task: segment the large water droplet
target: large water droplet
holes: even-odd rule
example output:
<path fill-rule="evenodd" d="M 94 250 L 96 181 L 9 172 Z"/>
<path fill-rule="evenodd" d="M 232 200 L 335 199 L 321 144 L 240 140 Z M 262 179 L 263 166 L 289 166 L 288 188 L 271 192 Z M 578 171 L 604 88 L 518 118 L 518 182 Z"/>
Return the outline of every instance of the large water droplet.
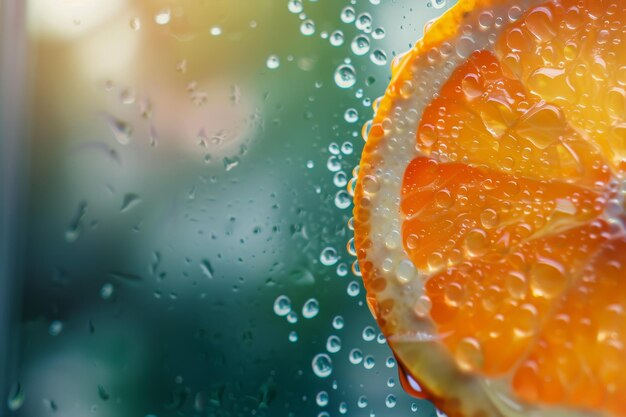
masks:
<path fill-rule="evenodd" d="M 335 83 L 341 88 L 349 88 L 353 86 L 356 82 L 356 74 L 355 70 L 353 66 L 348 64 L 341 64 L 336 70 L 334 76 Z"/>
<path fill-rule="evenodd" d="M 312 368 L 315 375 L 321 378 L 325 378 L 331 375 L 332 371 L 332 361 L 329 355 L 325 353 L 320 353 L 315 356 L 312 361 Z"/>

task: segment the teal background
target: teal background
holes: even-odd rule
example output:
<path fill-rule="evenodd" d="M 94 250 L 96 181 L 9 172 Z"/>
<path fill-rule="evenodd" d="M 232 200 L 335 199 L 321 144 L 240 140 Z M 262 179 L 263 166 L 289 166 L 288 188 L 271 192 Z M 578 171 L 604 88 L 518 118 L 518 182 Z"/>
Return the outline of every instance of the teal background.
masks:
<path fill-rule="evenodd" d="M 436 416 L 431 404 L 410 398 L 401 389 L 387 344 L 362 339 L 363 328 L 376 325 L 366 306 L 359 276 L 338 276 L 336 268 L 354 262 L 345 248 L 352 232 L 346 227 L 353 207 L 337 208 L 334 197 L 345 185 L 336 186 L 329 166 L 330 144 L 352 143 L 355 152 L 334 157 L 349 180 L 363 145 L 360 128 L 372 115 L 370 101 L 383 94 L 390 77 L 389 62 L 421 36 L 425 22 L 444 11 L 421 0 L 352 1 L 357 13 L 371 13 L 374 28 L 384 27 L 386 38 L 370 41 L 388 54 L 388 64 L 380 66 L 350 51 L 350 40 L 360 32 L 353 23 L 342 23 L 339 12 L 351 3 L 336 0 L 303 1 L 304 14 L 315 22 L 315 34 L 305 37 L 300 31 L 301 19 L 281 0 L 186 1 L 125 1 L 98 24 L 88 10 L 79 10 L 65 23 L 41 6 L 28 8 L 27 110 L 25 116 L 29 138 L 26 221 L 20 234 L 26 240 L 22 274 L 23 292 L 18 374 L 13 382 L 13 416 L 323 416 L 344 414 L 359 416 Z M 310 363 L 332 334 L 341 337 L 342 348 L 332 356 L 333 374 L 325 378 L 316 377 Z M 334 70 L 348 57 L 358 74 L 355 86 L 341 89 L 333 81 Z M 273 302 L 280 295 L 288 295 L 299 320 L 293 324 L 273 313 Z M 349 362 L 348 353 L 356 347 L 376 361 L 372 370 Z M 307 299 L 317 298 L 321 311 L 312 319 L 303 318 L 301 308 Z M 336 250 L 340 259 L 332 267 L 320 263 L 320 252 L 329 246 Z M 346 35 L 344 45 L 334 47 L 321 34 L 339 29 Z M 173 14 L 168 25 L 157 25 L 153 17 L 166 7 Z M 322 390 L 329 392 L 329 404 L 320 408 L 314 397 Z M 350 124 L 343 117 L 347 108 L 358 109 L 359 120 Z M 281 60 L 277 69 L 267 68 L 267 58 L 274 53 Z M 346 323 L 342 329 L 332 328 L 332 319 L 340 314 Z M 351 297 L 346 289 L 353 280 L 359 284 L 359 294 Z M 398 399 L 394 407 L 385 403 L 389 394 Z M 131 28 L 134 17 L 142 23 L 139 31 Z M 356 405 L 360 396 L 367 396 L 367 406 Z M 216 37 L 209 32 L 216 25 L 223 31 Z M 290 331 L 296 331 L 299 340 L 289 342 Z M 186 71 L 176 71 L 185 60 Z"/>

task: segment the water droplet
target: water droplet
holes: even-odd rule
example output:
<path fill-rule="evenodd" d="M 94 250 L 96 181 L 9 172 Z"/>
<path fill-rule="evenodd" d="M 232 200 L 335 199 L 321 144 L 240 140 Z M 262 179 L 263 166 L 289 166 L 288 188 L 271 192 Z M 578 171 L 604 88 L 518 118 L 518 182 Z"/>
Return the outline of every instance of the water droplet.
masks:
<path fill-rule="evenodd" d="M 371 355 L 369 355 L 365 357 L 363 363 L 365 369 L 372 369 L 375 365 L 375 358 Z"/>
<path fill-rule="evenodd" d="M 386 33 L 385 32 L 384 28 L 380 27 L 378 27 L 374 29 L 372 33 L 372 37 L 377 40 L 383 39 L 384 38 Z"/>
<path fill-rule="evenodd" d="M 126 145 L 130 143 L 133 130 L 132 126 L 128 123 L 120 119 L 115 118 L 111 115 L 105 114 L 103 116 L 106 121 L 111 129 L 117 142 L 123 145 Z"/>
<path fill-rule="evenodd" d="M 353 66 L 348 64 L 341 64 L 336 70 L 334 75 L 334 79 L 337 86 L 341 88 L 349 88 L 353 86 L 356 82 L 356 74 L 355 70 Z"/>
<path fill-rule="evenodd" d="M 345 111 L 344 115 L 344 119 L 349 123 L 354 123 L 358 121 L 358 111 L 353 108 L 349 108 Z"/>
<path fill-rule="evenodd" d="M 356 365 L 362 362 L 363 358 L 363 354 L 361 350 L 357 348 L 353 348 L 349 353 L 349 360 L 352 364 Z"/>
<path fill-rule="evenodd" d="M 288 9 L 291 13 L 298 14 L 302 12 L 303 10 L 303 5 L 301 1 L 302 0 L 289 0 L 288 5 Z"/>
<path fill-rule="evenodd" d="M 291 331 L 288 336 L 288 340 L 291 342 L 297 342 L 298 338 L 298 335 L 296 331 Z"/>
<path fill-rule="evenodd" d="M 110 397 L 110 396 L 106 390 L 103 385 L 99 384 L 97 388 L 99 397 L 104 401 L 107 401 Z"/>
<path fill-rule="evenodd" d="M 312 36 L 315 32 L 315 24 L 312 20 L 308 19 L 302 22 L 300 27 L 300 31 L 303 35 L 308 36 Z"/>
<path fill-rule="evenodd" d="M 363 340 L 368 341 L 373 341 L 376 335 L 376 332 L 374 328 L 370 326 L 366 326 L 363 330 L 362 332 L 362 336 Z"/>
<path fill-rule="evenodd" d="M 331 375 L 332 371 L 332 361 L 329 355 L 325 353 L 320 353 L 315 356 L 312 361 L 312 368 L 315 375 L 321 378 L 325 378 Z"/>
<path fill-rule="evenodd" d="M 431 4 L 433 8 L 438 9 L 445 7 L 447 0 L 431 0 Z"/>
<path fill-rule="evenodd" d="M 7 399 L 7 406 L 10 411 L 16 411 L 20 409 L 24 402 L 25 398 L 25 393 L 20 383 L 16 383 L 12 387 Z"/>
<path fill-rule="evenodd" d="M 276 315 L 281 316 L 286 316 L 291 310 L 291 301 L 288 297 L 284 295 L 280 295 L 275 299 L 273 307 Z"/>
<path fill-rule="evenodd" d="M 325 391 L 321 391 L 317 393 L 316 398 L 316 404 L 320 407 L 324 407 L 328 404 L 329 400 L 329 396 L 327 392 Z"/>
<path fill-rule="evenodd" d="M 62 322 L 58 320 L 55 320 L 50 323 L 49 328 L 48 330 L 50 335 L 54 336 L 58 336 L 62 331 L 64 326 Z"/>
<path fill-rule="evenodd" d="M 293 310 L 289 312 L 286 317 L 288 322 L 292 324 L 293 324 L 297 323 L 298 319 L 298 317 L 297 313 Z"/>
<path fill-rule="evenodd" d="M 141 26 L 141 22 L 139 18 L 138 17 L 134 17 L 130 19 L 129 24 L 130 28 L 134 31 L 136 31 L 140 30 Z"/>
<path fill-rule="evenodd" d="M 337 265 L 337 267 L 336 272 L 339 277 L 343 277 L 347 275 L 349 270 L 348 265 L 345 263 L 341 263 Z"/>
<path fill-rule="evenodd" d="M 347 292 L 349 296 L 354 297 L 358 296 L 360 292 L 360 286 L 358 282 L 356 281 L 352 281 L 348 284 L 347 288 Z"/>
<path fill-rule="evenodd" d="M 339 46 L 343 45 L 344 41 L 344 36 L 342 31 L 341 30 L 337 30 L 335 31 L 334 31 L 330 34 L 329 41 L 332 46 Z"/>
<path fill-rule="evenodd" d="M 385 404 L 388 408 L 392 408 L 396 406 L 397 400 L 394 394 L 388 394 L 385 400 Z"/>
<path fill-rule="evenodd" d="M 342 22 L 347 23 L 353 23 L 356 17 L 355 10 L 352 6 L 347 6 L 342 9 L 342 10 L 340 14 L 340 18 Z"/>
<path fill-rule="evenodd" d="M 365 35 L 358 35 L 351 41 L 351 49 L 354 54 L 358 56 L 364 55 L 369 51 L 370 47 L 370 42 L 369 38 Z"/>
<path fill-rule="evenodd" d="M 113 284 L 109 283 L 105 283 L 101 288 L 100 291 L 100 295 L 103 300 L 110 300 L 114 293 L 114 288 Z"/>
<path fill-rule="evenodd" d="M 160 11 L 155 15 L 155 22 L 160 25 L 164 25 L 169 23 L 171 18 L 171 13 L 170 9 L 164 9 Z"/>
<path fill-rule="evenodd" d="M 348 182 L 347 176 L 345 172 L 341 171 L 337 171 L 339 172 L 336 172 L 333 178 L 333 184 L 337 187 L 342 188 L 346 186 Z"/>
<path fill-rule="evenodd" d="M 136 206 L 141 201 L 139 195 L 132 193 L 128 193 L 124 195 L 124 196 L 121 207 L 120 208 L 120 212 L 123 212 L 128 211 L 132 208 Z"/>
<path fill-rule="evenodd" d="M 471 337 L 467 337 L 458 342 L 455 352 L 455 359 L 460 368 L 465 371 L 476 371 L 482 369 L 484 360 L 481 343 L 479 341 Z"/>
<path fill-rule="evenodd" d="M 353 153 L 353 144 L 350 142 L 345 141 L 341 146 L 341 152 L 345 155 L 349 155 Z"/>
<path fill-rule="evenodd" d="M 338 410 L 340 413 L 341 414 L 346 414 L 348 410 L 348 406 L 346 402 L 341 402 L 339 405 Z"/>
<path fill-rule="evenodd" d="M 200 263 L 200 268 L 203 274 L 211 280 L 214 276 L 214 270 L 211 263 L 208 259 L 203 259 Z"/>
<path fill-rule="evenodd" d="M 374 64 L 379 65 L 381 66 L 386 64 L 387 62 L 387 56 L 385 52 L 379 49 L 375 49 L 370 55 L 370 59 Z"/>
<path fill-rule="evenodd" d="M 371 31 L 372 18 L 370 14 L 368 13 L 360 13 L 356 18 L 356 20 L 355 25 L 357 29 L 367 32 Z"/>
<path fill-rule="evenodd" d="M 368 404 L 368 400 L 366 396 L 365 395 L 361 395 L 357 400 L 357 406 L 360 408 L 365 408 Z"/>
<path fill-rule="evenodd" d="M 341 340 L 338 336 L 334 335 L 332 335 L 328 337 L 326 344 L 326 348 L 329 353 L 335 353 L 340 351 L 341 349 Z"/>
<path fill-rule="evenodd" d="M 349 195 L 347 191 L 343 190 L 341 190 L 336 193 L 334 201 L 336 207 L 340 209 L 344 209 L 348 208 L 351 204 L 352 200 L 350 195 Z"/>
<path fill-rule="evenodd" d="M 280 65 L 280 60 L 278 56 L 276 55 L 271 55 L 267 58 L 266 65 L 268 69 L 277 69 Z"/>
<path fill-rule="evenodd" d="M 320 261 L 323 265 L 328 266 L 334 265 L 338 261 L 339 257 L 337 252 L 335 249 L 331 247 L 326 247 L 328 248 L 323 249 L 320 255 Z"/>
<path fill-rule="evenodd" d="M 222 28 L 219 26 L 213 26 L 210 30 L 210 34 L 213 36 L 220 36 L 222 33 Z"/>
<path fill-rule="evenodd" d="M 344 320 L 342 316 L 335 316 L 333 319 L 332 324 L 333 328 L 334 328 L 338 330 L 342 329 L 344 326 Z"/>
<path fill-rule="evenodd" d="M 319 306 L 319 302 L 314 298 L 309 298 L 304 304 L 302 308 L 302 316 L 307 319 L 315 318 L 314 317 L 318 314 L 320 309 Z"/>

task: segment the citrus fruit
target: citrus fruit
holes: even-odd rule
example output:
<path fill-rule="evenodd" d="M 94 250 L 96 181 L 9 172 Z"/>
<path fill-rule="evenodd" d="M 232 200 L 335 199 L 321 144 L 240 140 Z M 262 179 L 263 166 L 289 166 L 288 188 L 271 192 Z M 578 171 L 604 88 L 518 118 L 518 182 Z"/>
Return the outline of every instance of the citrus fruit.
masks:
<path fill-rule="evenodd" d="M 371 310 L 405 372 L 405 385 L 433 400 L 448 416 L 626 416 L 626 84 L 626 0 L 461 0 L 425 30 L 424 38 L 392 65 L 392 78 L 384 96 L 375 103 L 375 118 L 364 127 L 365 144 L 354 194 L 355 247 Z"/>

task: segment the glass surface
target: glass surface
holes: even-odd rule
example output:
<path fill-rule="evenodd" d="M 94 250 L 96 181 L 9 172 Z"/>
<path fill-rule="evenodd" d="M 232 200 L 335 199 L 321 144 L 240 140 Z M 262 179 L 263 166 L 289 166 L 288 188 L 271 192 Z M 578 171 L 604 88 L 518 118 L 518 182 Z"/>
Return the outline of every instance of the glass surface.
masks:
<path fill-rule="evenodd" d="M 366 305 L 362 283 L 351 269 L 354 259 L 349 252 L 351 201 L 346 189 L 362 148 L 361 127 L 372 115 L 371 102 L 383 93 L 390 78 L 390 62 L 420 37 L 426 22 L 442 13 L 451 2 L 419 0 L 213 0 L 147 1 L 131 0 L 83 1 L 31 0 L 25 11 L 26 57 L 24 158 L 28 160 L 23 210 L 14 220 L 21 227 L 15 234 L 26 241 L 13 296 L 22 300 L 17 377 L 11 377 L 7 408 L 16 416 L 337 416 L 435 416 L 437 411 L 427 402 L 410 398 L 399 385 L 397 366 Z"/>

